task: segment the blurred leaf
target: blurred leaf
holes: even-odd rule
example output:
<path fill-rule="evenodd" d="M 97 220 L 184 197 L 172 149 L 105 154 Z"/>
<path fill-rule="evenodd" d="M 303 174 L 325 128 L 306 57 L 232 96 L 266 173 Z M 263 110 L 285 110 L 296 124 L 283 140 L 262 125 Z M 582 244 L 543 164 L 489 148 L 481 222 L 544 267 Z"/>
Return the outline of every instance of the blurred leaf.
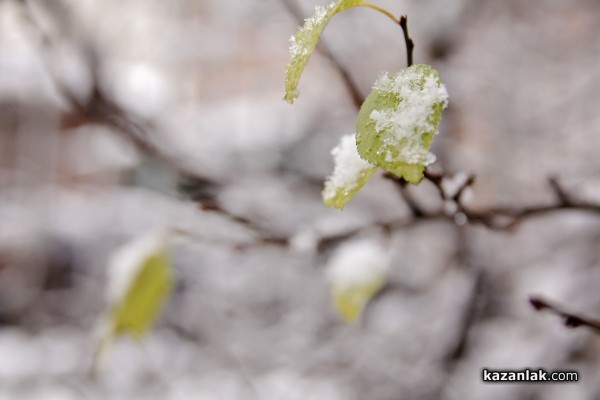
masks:
<path fill-rule="evenodd" d="M 362 158 L 389 171 L 411 183 L 416 184 L 422 180 L 424 168 L 435 161 L 435 157 L 429 150 L 433 137 L 437 134 L 442 111 L 447 105 L 448 94 L 436 70 L 427 65 L 422 64 L 412 66 L 399 72 L 391 77 L 385 74 L 377 81 L 362 106 L 356 120 L 358 152 Z"/>
<path fill-rule="evenodd" d="M 304 69 L 309 59 L 317 44 L 321 34 L 328 23 L 334 15 L 348 8 L 363 4 L 363 0 L 339 0 L 331 3 L 326 7 L 320 6 L 316 6 L 314 16 L 306 19 L 304 24 L 290 40 L 291 43 L 290 48 L 291 59 L 286 68 L 286 93 L 284 99 L 291 104 L 299 95 L 297 88 L 298 83 Z"/>
<path fill-rule="evenodd" d="M 369 301 L 383 286 L 385 282 L 385 277 L 381 275 L 381 277 L 371 282 L 367 282 L 362 286 L 343 288 L 333 290 L 333 298 L 334 304 L 339 315 L 342 320 L 347 323 L 353 323 L 357 321 L 362 314 L 364 308 Z"/>
<path fill-rule="evenodd" d="M 113 303 L 110 317 L 111 335 L 129 334 L 137 338 L 143 337 L 152 326 L 160 311 L 172 287 L 173 281 L 172 269 L 167 251 L 167 237 L 162 234 L 151 234 L 123 247 L 113 260 L 112 271 L 109 283 L 113 287 L 112 291 Z"/>
<path fill-rule="evenodd" d="M 372 165 L 360 158 L 357 151 L 355 135 L 346 135 L 341 138 L 340 144 L 331 151 L 335 161 L 334 173 L 327 179 L 322 195 L 324 203 L 328 208 L 332 206 L 340 209 L 344 208 L 348 201 L 363 187 L 376 171 L 377 167 Z"/>
<path fill-rule="evenodd" d="M 381 289 L 385 285 L 389 260 L 387 253 L 378 242 L 367 240 L 362 240 L 344 244 L 335 252 L 330 261 L 327 268 L 328 277 L 330 282 L 332 299 L 337 312 L 341 319 L 347 323 L 354 323 L 358 321 L 366 305 Z"/>

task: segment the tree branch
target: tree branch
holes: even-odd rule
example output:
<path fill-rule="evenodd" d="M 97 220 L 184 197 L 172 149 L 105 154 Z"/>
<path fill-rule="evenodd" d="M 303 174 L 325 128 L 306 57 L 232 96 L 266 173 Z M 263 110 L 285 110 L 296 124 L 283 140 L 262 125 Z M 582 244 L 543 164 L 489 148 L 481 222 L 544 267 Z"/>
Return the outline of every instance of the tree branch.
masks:
<path fill-rule="evenodd" d="M 502 207 L 493 207 L 485 209 L 473 210 L 467 207 L 463 202 L 462 198 L 465 190 L 473 185 L 475 181 L 475 175 L 470 175 L 460 187 L 451 195 L 445 192 L 442 183 L 447 177 L 442 173 L 425 171 L 425 178 L 435 186 L 442 201 L 452 201 L 455 205 L 455 211 L 449 214 L 440 211 L 426 212 L 412 197 L 407 198 L 406 194 L 402 193 L 403 198 L 411 210 L 412 217 L 416 219 L 443 219 L 448 218 L 461 220 L 465 218 L 467 222 L 483 225 L 490 229 L 508 231 L 514 229 L 527 219 L 557 212 L 571 210 L 600 215 L 600 204 L 576 200 L 567 190 L 560 185 L 556 178 L 550 178 L 549 183 L 559 199 L 555 204 L 550 204 L 526 206 Z M 383 176 L 390 179 L 402 188 L 406 187 L 407 181 L 392 174 L 387 173 Z"/>
<path fill-rule="evenodd" d="M 408 17 L 405 15 L 401 17 L 399 23 L 403 31 L 406 46 L 407 62 L 407 66 L 409 67 L 413 65 L 413 57 L 414 43 L 412 39 L 409 35 L 408 28 Z"/>
<path fill-rule="evenodd" d="M 587 327 L 593 330 L 596 334 L 600 334 L 600 320 L 588 317 L 578 313 L 573 313 L 565 310 L 562 306 L 538 296 L 530 296 L 529 302 L 536 311 L 548 311 L 562 319 L 565 326 L 569 328 Z"/>

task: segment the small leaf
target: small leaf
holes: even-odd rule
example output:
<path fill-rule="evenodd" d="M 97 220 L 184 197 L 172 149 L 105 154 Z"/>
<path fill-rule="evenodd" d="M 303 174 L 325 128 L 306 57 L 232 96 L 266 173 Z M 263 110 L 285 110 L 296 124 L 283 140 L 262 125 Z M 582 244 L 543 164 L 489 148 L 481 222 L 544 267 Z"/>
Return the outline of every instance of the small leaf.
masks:
<path fill-rule="evenodd" d="M 297 86 L 303 71 L 325 27 L 334 15 L 348 8 L 356 6 L 365 3 L 361 0 L 340 0 L 330 3 L 327 7 L 317 6 L 313 16 L 305 20 L 304 24 L 295 35 L 290 38 L 291 43 L 290 48 L 291 59 L 286 68 L 286 93 L 284 99 L 291 104 L 298 98 L 299 94 L 297 90 Z"/>
<path fill-rule="evenodd" d="M 129 334 L 137 338 L 143 337 L 151 327 L 159 313 L 171 289 L 173 282 L 172 269 L 167 251 L 167 243 L 168 239 L 164 233 L 154 233 L 138 239 L 124 246 L 113 258 L 109 270 L 109 299 L 113 305 L 109 318 L 109 336 L 117 336 L 123 334 Z"/>
<path fill-rule="evenodd" d="M 427 165 L 435 161 L 435 157 L 429 150 L 433 137 L 437 134 L 442 111 L 447 106 L 448 95 L 445 87 L 440 79 L 438 72 L 428 65 L 421 64 L 409 67 L 390 77 L 386 73 L 377 81 L 362 106 L 356 120 L 358 152 L 362 158 L 389 171 L 415 185 L 423 179 L 423 172 Z"/>
<path fill-rule="evenodd" d="M 347 323 L 354 323 L 358 321 L 366 305 L 381 289 L 386 281 L 389 259 L 385 251 L 379 244 L 372 241 L 355 241 L 344 245 L 335 252 L 328 265 L 327 272 L 331 287 L 332 300 L 340 318 Z"/>
<path fill-rule="evenodd" d="M 328 179 L 322 194 L 324 204 L 328 207 L 332 206 L 340 209 L 344 208 L 347 203 L 367 182 L 378 168 L 372 165 L 360 158 L 357 151 L 355 135 L 346 135 L 341 138 L 340 144 L 331 151 L 335 161 L 335 166 L 333 174 Z"/>

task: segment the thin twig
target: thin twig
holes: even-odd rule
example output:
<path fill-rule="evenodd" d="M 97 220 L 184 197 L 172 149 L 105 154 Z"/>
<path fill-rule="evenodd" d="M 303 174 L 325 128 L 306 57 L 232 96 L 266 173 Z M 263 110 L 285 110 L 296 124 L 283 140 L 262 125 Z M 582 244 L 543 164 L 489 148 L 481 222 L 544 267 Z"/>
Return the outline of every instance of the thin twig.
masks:
<path fill-rule="evenodd" d="M 444 177 L 443 173 L 433 171 L 427 168 L 424 172 L 424 177 L 430 182 L 434 185 L 441 199 L 444 200 L 446 199 L 446 194 L 444 189 L 442 183 Z"/>
<path fill-rule="evenodd" d="M 407 62 L 407 66 L 409 67 L 413 65 L 413 56 L 414 44 L 413 39 L 409 36 L 407 16 L 401 16 L 399 23 L 403 31 L 406 46 Z"/>
<path fill-rule="evenodd" d="M 564 326 L 571 328 L 586 327 L 591 329 L 596 333 L 600 334 L 600 319 L 591 318 L 578 313 L 575 313 L 567 311 L 561 306 L 551 301 L 545 299 L 539 296 L 530 296 L 529 302 L 536 311 L 542 311 L 546 310 L 554 314 L 563 319 Z"/>
<path fill-rule="evenodd" d="M 569 205 L 573 203 L 573 202 L 570 195 L 562 188 L 558 181 L 556 177 L 550 177 L 548 180 L 549 184 L 554 192 L 560 203 L 561 204 L 565 205 Z"/>
<path fill-rule="evenodd" d="M 462 211 L 470 222 L 480 223 L 489 228 L 495 230 L 511 230 L 515 228 L 525 220 L 534 217 L 569 210 L 585 212 L 600 215 L 600 205 L 588 203 L 576 203 L 572 204 L 561 204 L 520 207 L 492 208 L 486 210 L 476 211 L 470 211 L 464 208 Z"/>
<path fill-rule="evenodd" d="M 467 222 L 482 225 L 490 229 L 509 231 L 516 228 L 527 219 L 557 212 L 571 210 L 600 215 L 600 204 L 576 200 L 555 178 L 550 180 L 553 192 L 557 193 L 558 201 L 554 204 L 507 207 L 492 207 L 484 209 L 474 210 L 465 205 L 462 198 L 465 190 L 473 185 L 475 181 L 475 175 L 470 175 L 460 187 L 451 195 L 445 192 L 442 183 L 447 177 L 442 173 L 425 170 L 424 177 L 435 186 L 442 201 L 452 201 L 455 205 L 455 212 L 448 214 L 441 210 L 431 211 L 426 211 L 408 191 L 408 185 L 405 180 L 390 173 L 384 173 L 384 177 L 391 180 L 398 188 L 403 199 L 411 211 L 411 218 L 418 220 L 439 220 L 446 219 L 455 220 L 460 213 Z"/>
<path fill-rule="evenodd" d="M 481 311 L 481 301 L 484 291 L 484 270 L 470 265 L 473 282 L 470 293 L 465 303 L 466 305 L 459 324 L 456 340 L 447 353 L 444 359 L 447 369 L 451 370 L 455 367 L 457 362 L 463 358 L 468 351 L 469 339 L 472 329 L 476 323 Z M 466 239 L 461 236 L 459 240 L 464 246 L 463 253 L 466 252 Z M 458 259 L 465 264 L 465 254 L 459 254 Z M 464 232 L 458 232 L 459 235 L 464 235 Z"/>
<path fill-rule="evenodd" d="M 426 213 L 416 201 L 408 190 L 408 182 L 402 178 L 398 177 L 393 174 L 389 172 L 385 172 L 383 176 L 388 179 L 395 183 L 395 185 L 399 192 L 401 196 L 411 211 L 412 217 L 417 219 L 422 217 L 426 215 Z"/>
<path fill-rule="evenodd" d="M 200 201 L 199 205 L 202 210 L 207 211 L 215 212 L 229 219 L 234 222 L 244 226 L 254 232 L 257 236 L 258 242 L 265 245 L 286 246 L 289 244 L 289 237 L 270 233 L 265 230 L 253 221 L 243 216 L 238 215 L 226 209 L 219 203 L 215 201 Z M 240 250 L 244 250 L 252 246 L 248 244 L 239 244 L 235 247 Z"/>

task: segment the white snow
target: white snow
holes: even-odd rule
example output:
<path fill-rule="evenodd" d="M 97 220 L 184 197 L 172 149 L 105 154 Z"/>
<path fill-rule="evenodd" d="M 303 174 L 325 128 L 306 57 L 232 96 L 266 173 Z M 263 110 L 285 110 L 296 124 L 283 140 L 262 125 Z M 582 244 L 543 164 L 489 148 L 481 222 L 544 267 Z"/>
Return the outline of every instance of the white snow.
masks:
<path fill-rule="evenodd" d="M 374 167 L 369 163 L 361 158 L 357 152 L 355 134 L 350 134 L 342 137 L 339 144 L 333 149 L 331 153 L 334 158 L 335 166 L 333 174 L 329 177 L 324 189 L 324 200 L 332 199 L 340 189 L 347 193 L 355 189 L 359 184 L 359 179 L 361 175 Z"/>
<path fill-rule="evenodd" d="M 363 239 L 359 241 L 354 241 L 348 242 L 343 245 L 334 253 L 329 262 L 327 268 L 327 276 L 330 282 L 341 289 L 359 287 L 381 280 L 387 273 L 389 265 L 389 255 L 385 248 L 379 243 L 372 240 Z"/>
<path fill-rule="evenodd" d="M 303 39 L 299 44 L 297 38 L 303 35 L 308 35 L 312 34 L 312 31 L 316 29 L 320 29 L 320 25 L 324 23 L 327 16 L 332 8 L 336 7 L 336 2 L 332 2 L 327 7 L 319 6 L 315 6 L 315 11 L 312 17 L 305 19 L 305 24 L 301 27 L 296 35 L 290 37 L 290 53 L 292 57 L 304 56 L 310 52 L 316 43 L 313 43 Z"/>
<path fill-rule="evenodd" d="M 448 94 L 444 85 L 439 82 L 435 75 L 426 76 L 422 87 L 417 84 L 423 77 L 423 73 L 413 69 L 409 69 L 400 73 L 393 78 L 385 72 L 374 85 L 374 89 L 384 94 L 389 93 L 402 99 L 396 109 L 373 110 L 369 117 L 376 123 L 376 131 L 391 130 L 396 134 L 388 140 L 400 151 L 399 160 L 410 164 L 420 164 L 429 165 L 435 161 L 435 156 L 422 146 L 421 139 L 422 134 L 434 130 L 437 135 L 437 130 L 430 120 L 433 106 L 438 103 L 443 103 L 445 108 L 448 101 Z M 398 142 L 402 142 L 402 146 L 397 146 Z M 389 162 L 394 161 L 388 158 Z"/>

